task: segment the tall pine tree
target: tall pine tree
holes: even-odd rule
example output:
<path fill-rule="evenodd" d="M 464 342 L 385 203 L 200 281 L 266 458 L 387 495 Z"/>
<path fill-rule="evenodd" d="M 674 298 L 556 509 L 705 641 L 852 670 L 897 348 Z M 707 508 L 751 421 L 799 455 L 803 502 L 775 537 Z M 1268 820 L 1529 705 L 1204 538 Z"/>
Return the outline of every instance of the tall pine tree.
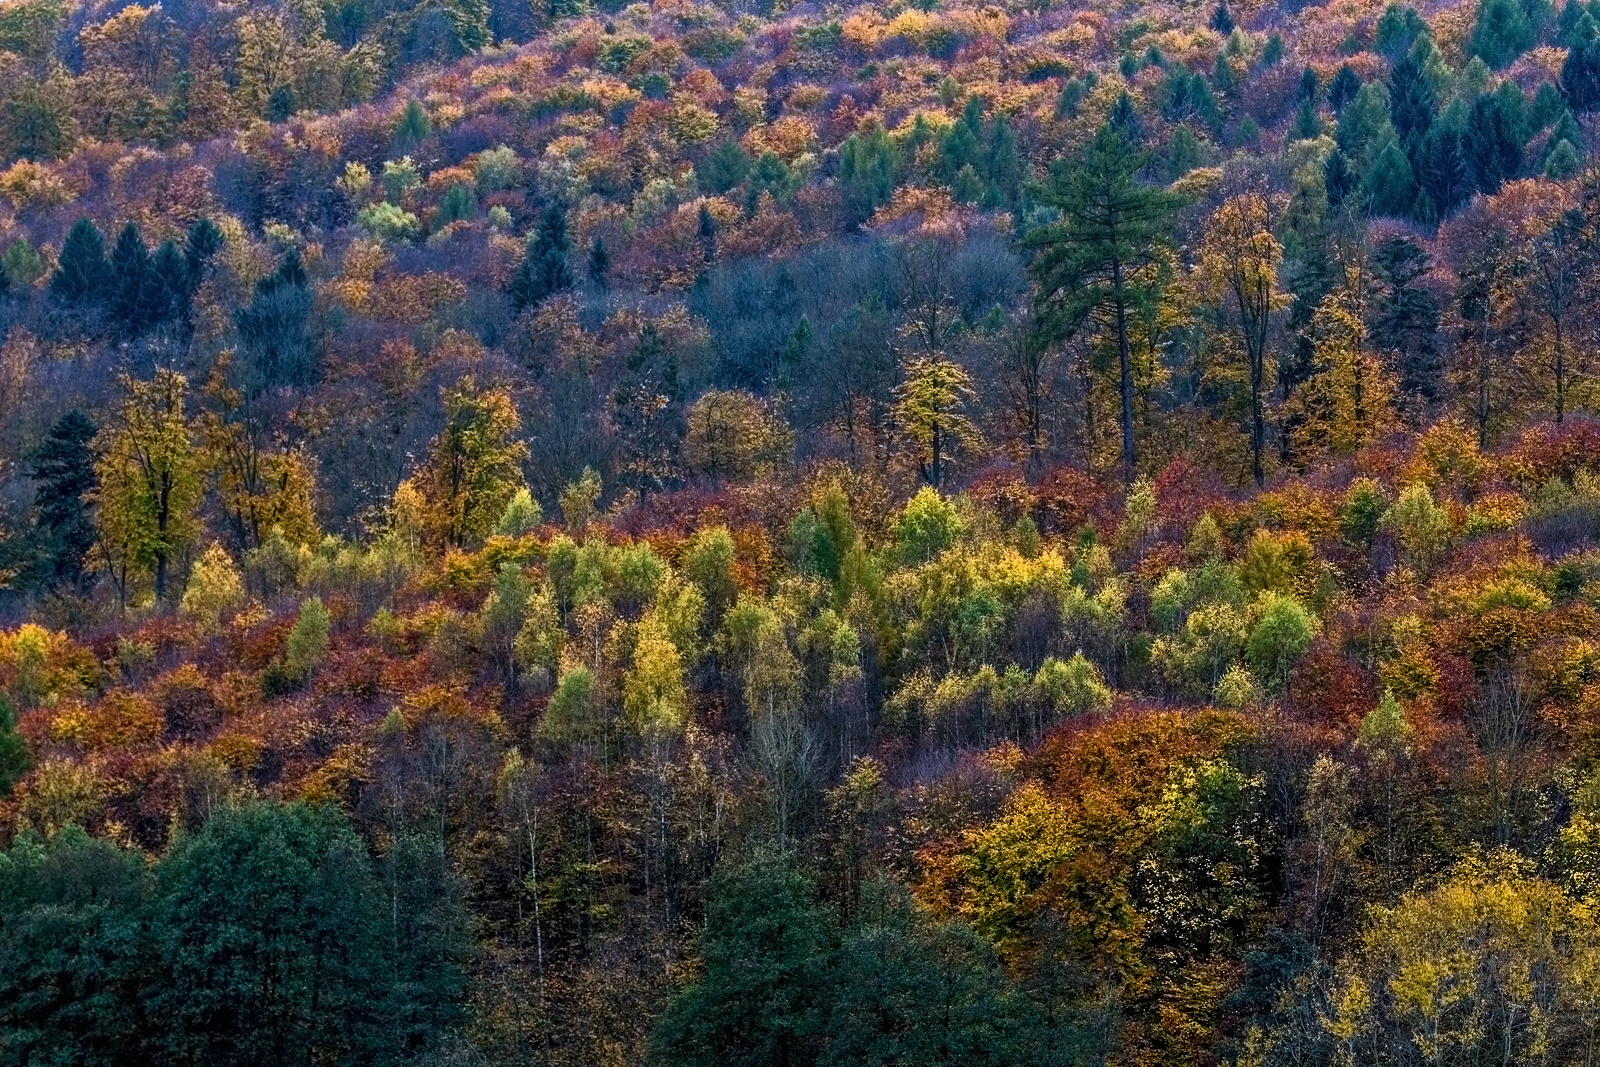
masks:
<path fill-rule="evenodd" d="M 1148 297 L 1145 268 L 1157 264 L 1171 244 L 1171 218 L 1180 200 L 1166 191 L 1144 185 L 1137 177 L 1151 156 L 1137 148 L 1124 133 L 1108 121 L 1077 161 L 1058 160 L 1038 194 L 1040 201 L 1059 210 L 1060 220 L 1031 231 L 1024 243 L 1038 253 L 1030 269 L 1038 286 L 1037 300 L 1041 327 L 1056 339 L 1064 338 L 1086 323 L 1097 311 L 1109 315 L 1118 361 L 1123 472 L 1130 484 L 1137 468 L 1134 435 L 1134 378 L 1130 334 L 1134 304 Z"/>

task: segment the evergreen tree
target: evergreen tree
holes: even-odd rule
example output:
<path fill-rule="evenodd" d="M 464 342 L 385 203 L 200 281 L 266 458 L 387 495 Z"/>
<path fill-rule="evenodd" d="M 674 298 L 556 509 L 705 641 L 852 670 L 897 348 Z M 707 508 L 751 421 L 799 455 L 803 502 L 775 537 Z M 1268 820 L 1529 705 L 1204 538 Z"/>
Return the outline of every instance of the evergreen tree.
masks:
<path fill-rule="evenodd" d="M 1299 99 L 1314 103 L 1318 100 L 1320 93 L 1320 85 L 1318 77 L 1314 69 L 1308 66 L 1302 72 L 1298 90 Z"/>
<path fill-rule="evenodd" d="M 1291 126 L 1290 137 L 1295 140 L 1311 140 L 1321 135 L 1322 125 L 1318 117 L 1312 99 L 1303 98 L 1297 110 L 1295 119 Z"/>
<path fill-rule="evenodd" d="M 32 765 L 32 758 L 26 742 L 17 731 L 17 712 L 14 704 L 8 696 L 0 693 L 0 797 L 8 795 L 17 782 L 26 774 Z"/>
<path fill-rule="evenodd" d="M 267 100 L 264 116 L 269 122 L 284 122 L 293 116 L 296 109 L 295 99 L 293 89 L 289 84 L 281 84 L 273 89 Z"/>
<path fill-rule="evenodd" d="M 427 114 L 418 100 L 413 98 L 407 102 L 395 124 L 394 137 L 397 147 L 406 150 L 413 148 L 430 135 L 431 127 Z"/>
<path fill-rule="evenodd" d="M 1582 160 L 1578 151 L 1569 140 L 1563 138 L 1550 145 L 1545 157 L 1543 171 L 1546 177 L 1559 181 L 1565 181 L 1577 175 L 1582 168 Z"/>
<path fill-rule="evenodd" d="M 696 180 L 701 190 L 710 195 L 723 195 L 745 180 L 750 168 L 751 159 L 735 138 L 727 138 L 717 144 L 696 169 Z"/>
<path fill-rule="evenodd" d="M 1180 125 L 1174 129 L 1165 153 L 1164 167 L 1167 181 L 1174 181 L 1201 165 L 1203 160 L 1200 142 L 1187 126 Z"/>
<path fill-rule="evenodd" d="M 1437 124 L 1429 133 L 1419 154 L 1417 177 L 1420 189 L 1426 193 L 1435 207 L 1439 219 L 1448 218 L 1470 198 L 1475 189 L 1474 177 L 1467 161 L 1462 135 L 1458 130 Z"/>
<path fill-rule="evenodd" d="M 1557 41 L 1570 47 L 1576 43 L 1571 35 L 1575 26 L 1585 13 L 1579 0 L 1566 0 L 1557 19 Z"/>
<path fill-rule="evenodd" d="M 1413 239 L 1396 236 L 1385 241 L 1374 253 L 1378 291 L 1374 306 L 1376 313 L 1371 326 L 1371 340 L 1378 349 L 1394 354 L 1400 370 L 1400 387 L 1412 411 L 1419 413 L 1438 398 L 1442 369 L 1437 337 L 1442 313 L 1437 300 L 1429 290 L 1416 284 L 1429 268 L 1431 256 Z"/>
<path fill-rule="evenodd" d="M 153 324 L 170 320 L 175 321 L 186 331 L 192 327 L 193 278 L 186 259 L 176 243 L 170 239 L 163 241 L 151 258 L 146 295 Z"/>
<path fill-rule="evenodd" d="M 461 183 L 453 184 L 441 201 L 438 213 L 438 225 L 443 226 L 458 221 L 471 220 L 477 213 L 477 201 L 469 187 Z"/>
<path fill-rule="evenodd" d="M 1137 113 L 1131 97 L 1127 92 L 1123 92 L 1116 100 L 1107 119 L 1107 125 L 1129 145 L 1135 147 L 1143 144 L 1145 137 L 1144 125 Z"/>
<path fill-rule="evenodd" d="M 1600 108 L 1600 39 L 1583 42 L 1570 48 L 1564 61 L 1560 74 L 1560 88 L 1572 110 L 1579 113 L 1586 113 Z"/>
<path fill-rule="evenodd" d="M 1074 332 L 1096 310 L 1110 314 L 1118 356 L 1124 476 L 1131 482 L 1136 462 L 1133 432 L 1134 385 L 1129 320 L 1133 303 L 1145 298 L 1146 283 L 1134 277 L 1139 270 L 1158 261 L 1171 242 L 1170 221 L 1178 200 L 1169 193 L 1142 185 L 1136 175 L 1149 162 L 1149 154 L 1139 150 L 1110 122 L 1102 127 L 1078 161 L 1057 161 L 1039 195 L 1040 201 L 1060 210 L 1060 220 L 1030 232 L 1024 243 L 1038 252 L 1030 270 L 1037 282 L 1040 317 L 1045 331 L 1060 339 Z"/>
<path fill-rule="evenodd" d="M 608 285 L 608 277 L 610 266 L 610 255 L 602 238 L 596 235 L 589 249 L 587 260 L 587 275 L 592 283 L 605 289 Z"/>
<path fill-rule="evenodd" d="M 1330 206 L 1337 206 L 1343 203 L 1346 197 L 1357 188 L 1359 181 L 1343 151 L 1336 149 L 1329 157 L 1324 167 L 1324 184 Z"/>
<path fill-rule="evenodd" d="M 1237 81 L 1232 67 L 1224 53 L 1219 52 L 1213 65 L 1212 86 L 1216 92 L 1226 96 L 1234 93 L 1237 87 Z"/>
<path fill-rule="evenodd" d="M 535 238 L 530 244 L 518 273 L 513 280 L 509 293 L 514 314 L 520 314 L 524 309 L 537 306 L 554 294 L 570 289 L 574 281 L 569 263 L 571 248 L 567 230 L 565 210 L 553 201 L 545 211 Z"/>
<path fill-rule="evenodd" d="M 247 397 L 255 397 L 283 387 L 305 388 L 316 383 L 321 371 L 320 352 L 309 323 L 314 298 L 297 250 L 291 247 L 276 271 L 258 282 L 251 304 L 235 313 L 235 322 L 240 338 L 239 358 L 234 368 L 237 383 Z"/>
<path fill-rule="evenodd" d="M 827 963 L 834 934 L 826 913 L 813 902 L 810 884 L 785 860 L 766 858 L 721 875 L 716 882 L 699 945 L 702 967 L 699 977 L 669 1004 L 657 1027 L 653 1043 L 658 1061 L 667 1066 L 700 1067 L 711 1062 L 728 1067 L 797 1067 L 814 1062 L 823 1039 L 830 1002 Z"/>
<path fill-rule="evenodd" d="M 1018 149 L 1017 138 L 1007 118 L 998 114 L 989 124 L 983 161 L 985 165 L 983 175 L 986 185 L 982 205 L 987 210 L 994 210 L 1014 204 L 1020 190 L 1023 173 L 1023 163 Z"/>
<path fill-rule="evenodd" d="M 1336 114 L 1342 111 L 1345 105 L 1355 98 L 1362 85 L 1360 78 L 1348 64 L 1343 64 L 1335 74 L 1328 88 L 1328 102 Z"/>
<path fill-rule="evenodd" d="M 1403 144 L 1410 150 L 1414 151 L 1428 131 L 1433 120 L 1436 104 L 1433 90 L 1418 58 L 1413 54 L 1409 54 L 1393 66 L 1389 80 L 1389 104 L 1392 123 Z"/>
<path fill-rule="evenodd" d="M 1369 211 L 1372 215 L 1402 217 L 1409 215 L 1416 198 L 1417 190 L 1411 166 L 1404 153 L 1397 144 L 1390 142 L 1377 157 L 1362 182 L 1362 192 Z"/>
<path fill-rule="evenodd" d="M 1482 59 L 1492 69 L 1499 69 L 1532 47 L 1536 41 L 1536 29 L 1532 24 L 1520 0 L 1480 0 L 1476 21 L 1468 46 L 1468 54 Z"/>
<path fill-rule="evenodd" d="M 757 158 L 747 177 L 746 213 L 753 216 L 756 212 L 763 192 L 777 201 L 786 201 L 794 191 L 796 180 L 794 173 L 775 152 L 765 151 Z"/>
<path fill-rule="evenodd" d="M 223 240 L 221 232 L 209 218 L 201 218 L 191 225 L 186 235 L 183 252 L 190 277 L 189 285 L 191 292 L 199 287 L 204 270 L 216 253 L 221 250 Z"/>
<path fill-rule="evenodd" d="M 129 221 L 120 233 L 110 258 L 110 288 L 108 306 L 115 328 L 126 338 L 138 337 L 159 315 L 159 280 L 152 274 L 150 254 L 137 226 Z"/>
<path fill-rule="evenodd" d="M 1406 54 L 1420 35 L 1427 33 L 1427 27 L 1415 9 L 1409 6 L 1401 7 L 1398 3 L 1390 2 L 1375 27 L 1375 43 L 1378 50 L 1393 59 Z"/>
<path fill-rule="evenodd" d="M 104 239 L 98 228 L 87 218 L 80 218 L 69 231 L 58 257 L 57 267 L 50 280 L 51 294 L 66 303 L 81 306 L 93 305 L 105 299 L 111 284 L 110 268 L 105 255 Z"/>
<path fill-rule="evenodd" d="M 899 167 L 895 145 L 882 125 L 874 121 L 864 130 L 850 136 L 840 148 L 838 180 L 848 220 L 853 224 L 864 222 L 892 196 Z M 1011 147 L 1014 158 L 1015 145 L 1013 140 Z"/>
<path fill-rule="evenodd" d="M 1211 15 L 1209 24 L 1213 30 L 1225 37 L 1232 33 L 1235 24 L 1225 2 L 1218 4 Z"/>
<path fill-rule="evenodd" d="M 1480 97 L 1472 104 L 1463 138 L 1463 146 L 1478 189 L 1488 194 L 1496 193 L 1505 181 L 1516 177 L 1522 166 L 1522 142 L 1514 124 L 1514 117 L 1508 115 L 1501 97 L 1497 93 Z"/>
<path fill-rule="evenodd" d="M 30 474 L 36 485 L 37 517 L 36 533 L 41 554 L 40 583 L 80 591 L 85 579 L 84 566 L 97 535 L 86 499 L 96 488 L 95 458 L 89 446 L 99 429 L 81 410 L 72 409 L 55 421 L 44 441 L 33 454 Z"/>

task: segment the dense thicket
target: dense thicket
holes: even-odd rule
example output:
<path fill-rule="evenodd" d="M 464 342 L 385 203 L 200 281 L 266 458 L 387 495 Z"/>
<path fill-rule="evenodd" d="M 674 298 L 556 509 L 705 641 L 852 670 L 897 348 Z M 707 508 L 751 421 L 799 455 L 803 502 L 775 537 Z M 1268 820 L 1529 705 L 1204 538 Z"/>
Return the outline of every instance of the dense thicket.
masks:
<path fill-rule="evenodd" d="M 1600 895 L 1600 173 L 1591 154 L 1600 99 L 1600 7 L 1522 2 L 1103 8 L 1054 4 L 773 5 L 443 2 L 127 6 L 7 0 L 0 21 L 0 1063 L 1043 1065 L 1580 1064 L 1594 1059 Z"/>

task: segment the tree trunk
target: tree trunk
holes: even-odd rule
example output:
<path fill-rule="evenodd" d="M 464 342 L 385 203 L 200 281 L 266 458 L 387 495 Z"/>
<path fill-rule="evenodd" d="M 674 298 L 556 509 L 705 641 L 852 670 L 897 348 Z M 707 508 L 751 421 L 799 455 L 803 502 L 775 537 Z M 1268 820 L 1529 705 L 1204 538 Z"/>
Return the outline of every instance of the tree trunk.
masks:
<path fill-rule="evenodd" d="M 1122 451 L 1124 483 L 1131 485 L 1134 480 L 1136 460 L 1133 427 L 1133 385 L 1126 305 L 1123 289 L 1123 272 L 1120 260 L 1113 260 L 1113 301 L 1115 309 L 1119 359 Z"/>

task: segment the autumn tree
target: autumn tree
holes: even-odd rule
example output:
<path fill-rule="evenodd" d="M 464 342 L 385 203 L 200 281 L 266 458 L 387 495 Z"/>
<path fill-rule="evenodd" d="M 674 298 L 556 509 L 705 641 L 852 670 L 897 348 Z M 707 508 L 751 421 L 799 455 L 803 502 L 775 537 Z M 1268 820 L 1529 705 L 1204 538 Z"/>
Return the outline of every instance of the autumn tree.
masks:
<path fill-rule="evenodd" d="M 97 487 L 94 494 L 101 549 L 124 604 L 131 590 L 130 582 L 151 571 L 157 603 L 166 600 L 170 564 L 194 537 L 198 529 L 196 513 L 203 495 L 202 458 L 195 446 L 185 412 L 186 378 L 174 371 L 162 368 L 147 382 L 124 375 L 120 382 L 123 397 L 113 406 L 95 439 Z"/>
<path fill-rule="evenodd" d="M 1105 125 L 1077 160 L 1057 160 L 1039 194 L 1040 201 L 1060 211 L 1060 219 L 1028 233 L 1025 244 L 1039 253 L 1029 269 L 1036 283 L 1041 326 L 1053 341 L 1073 334 L 1096 310 L 1108 309 L 1117 351 L 1123 476 L 1130 484 L 1135 476 L 1134 403 L 1135 386 L 1130 321 L 1134 302 L 1149 295 L 1138 290 L 1150 283 L 1137 277 L 1140 268 L 1155 264 L 1170 245 L 1171 216 L 1179 200 L 1173 194 L 1146 186 L 1136 177 L 1149 161 L 1149 153 L 1140 149 L 1110 124 Z"/>
<path fill-rule="evenodd" d="M 949 360 L 930 356 L 910 359 L 903 367 L 904 380 L 896 392 L 895 418 L 912 445 L 919 475 L 926 484 L 936 489 L 943 484 L 951 454 L 976 449 L 982 442 L 976 426 L 964 412 L 977 399 L 966 369 Z"/>
<path fill-rule="evenodd" d="M 1282 246 L 1272 234 L 1270 209 L 1266 198 L 1257 192 L 1229 198 L 1211 215 L 1200 247 L 1198 269 L 1201 286 L 1208 297 L 1223 306 L 1239 338 L 1248 364 L 1251 395 L 1251 438 L 1252 472 L 1257 485 L 1265 484 L 1263 458 L 1266 446 L 1265 394 L 1268 387 L 1268 344 L 1272 313 L 1288 304 L 1290 298 L 1279 289 L 1277 273 L 1283 256 Z"/>
<path fill-rule="evenodd" d="M 480 388 L 470 376 L 451 389 L 445 396 L 445 426 L 431 444 L 428 456 L 415 480 L 427 503 L 427 534 L 435 544 L 448 548 L 467 547 L 481 542 L 492 530 L 514 494 L 523 484 L 520 464 L 527 458 L 527 446 L 514 438 L 521 423 L 509 393 L 499 388 Z"/>

